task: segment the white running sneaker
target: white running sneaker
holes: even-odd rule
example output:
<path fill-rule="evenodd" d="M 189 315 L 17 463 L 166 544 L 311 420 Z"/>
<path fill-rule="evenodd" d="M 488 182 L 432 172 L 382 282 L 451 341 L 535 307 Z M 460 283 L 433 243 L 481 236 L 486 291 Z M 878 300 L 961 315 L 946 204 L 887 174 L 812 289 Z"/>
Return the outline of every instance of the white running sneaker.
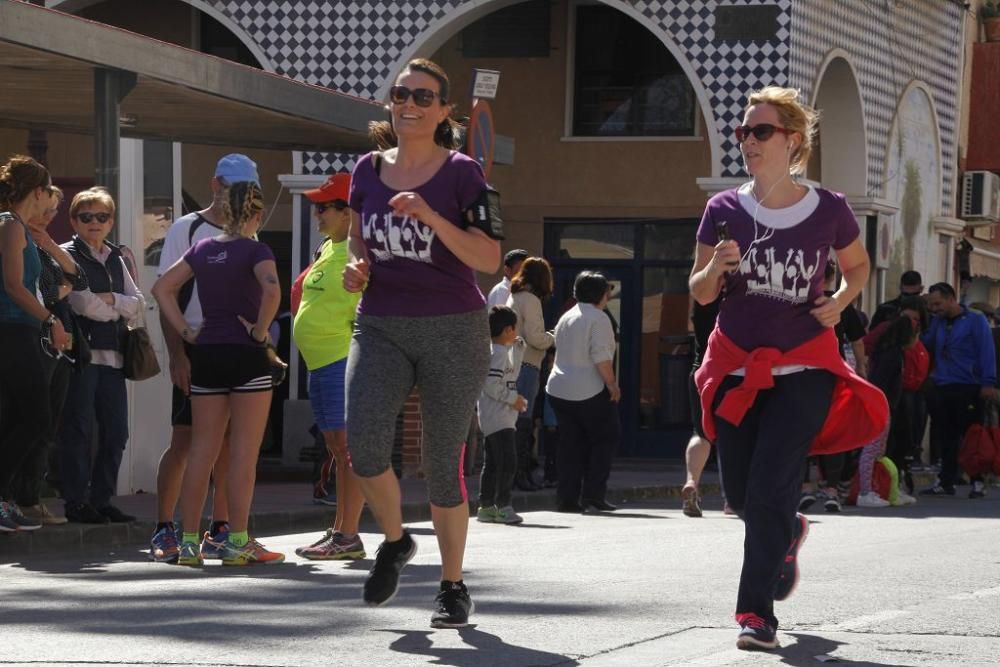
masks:
<path fill-rule="evenodd" d="M 917 499 L 911 495 L 907 494 L 906 492 L 901 489 L 899 489 L 897 493 L 897 498 L 894 504 L 897 506 L 901 506 L 915 504 L 917 501 Z"/>
<path fill-rule="evenodd" d="M 882 508 L 890 506 L 890 502 L 884 499 L 875 491 L 871 491 L 866 494 L 859 495 L 857 499 L 857 507 L 874 508 Z"/>

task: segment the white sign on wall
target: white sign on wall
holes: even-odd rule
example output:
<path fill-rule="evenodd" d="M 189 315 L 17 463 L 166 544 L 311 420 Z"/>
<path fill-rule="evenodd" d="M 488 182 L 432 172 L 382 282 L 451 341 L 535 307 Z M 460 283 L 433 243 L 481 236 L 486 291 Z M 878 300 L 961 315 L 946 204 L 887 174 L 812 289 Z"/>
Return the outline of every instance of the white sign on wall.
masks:
<path fill-rule="evenodd" d="M 500 75 L 500 72 L 495 70 L 475 69 L 473 80 L 473 90 L 472 97 L 491 100 L 496 98 Z"/>

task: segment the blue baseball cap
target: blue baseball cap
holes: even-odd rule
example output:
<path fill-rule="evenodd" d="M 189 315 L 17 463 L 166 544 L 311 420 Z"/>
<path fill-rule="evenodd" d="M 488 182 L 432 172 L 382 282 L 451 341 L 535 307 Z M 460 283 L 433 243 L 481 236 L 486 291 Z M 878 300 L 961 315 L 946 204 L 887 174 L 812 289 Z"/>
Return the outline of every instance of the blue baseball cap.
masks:
<path fill-rule="evenodd" d="M 249 158 L 242 154 L 234 153 L 223 156 L 218 162 L 215 173 L 215 177 L 223 179 L 226 183 L 230 184 L 240 182 L 252 182 L 259 185 L 260 181 L 256 164 Z"/>

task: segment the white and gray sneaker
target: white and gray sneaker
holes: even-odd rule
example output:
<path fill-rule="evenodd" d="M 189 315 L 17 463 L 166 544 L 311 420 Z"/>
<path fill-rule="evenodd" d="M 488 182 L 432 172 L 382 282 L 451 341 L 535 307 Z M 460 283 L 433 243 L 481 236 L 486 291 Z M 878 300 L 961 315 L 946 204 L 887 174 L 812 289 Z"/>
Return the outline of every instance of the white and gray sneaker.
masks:
<path fill-rule="evenodd" d="M 519 524 L 523 522 L 523 518 L 515 512 L 512 506 L 509 505 L 502 508 L 497 508 L 493 523 L 501 523 L 511 525 Z"/>
<path fill-rule="evenodd" d="M 865 494 L 859 494 L 857 498 L 857 506 L 867 508 L 881 508 L 890 506 L 890 502 L 884 499 L 875 491 L 871 491 Z"/>

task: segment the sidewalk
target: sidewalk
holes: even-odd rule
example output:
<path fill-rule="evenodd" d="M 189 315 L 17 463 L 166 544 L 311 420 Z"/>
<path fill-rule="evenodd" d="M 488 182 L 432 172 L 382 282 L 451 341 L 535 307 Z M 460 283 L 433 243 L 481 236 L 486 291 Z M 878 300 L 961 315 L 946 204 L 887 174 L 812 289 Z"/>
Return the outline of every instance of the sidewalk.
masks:
<path fill-rule="evenodd" d="M 47 526 L 37 531 L 0 535 L 0 563 L 17 561 L 28 555 L 90 551 L 97 549 L 146 546 L 156 523 L 156 495 L 140 494 L 117 497 L 112 502 L 125 512 L 139 518 L 131 524 L 86 525 L 72 523 L 60 526 Z M 320 531 L 329 526 L 334 508 L 312 503 L 311 484 L 303 482 L 258 483 L 251 512 L 250 532 L 259 535 Z M 657 498 L 678 497 L 686 478 L 683 464 L 651 464 L 638 469 L 635 464 L 624 463 L 612 470 L 606 499 L 615 504 Z M 410 523 L 430 520 L 425 481 L 419 479 L 403 479 L 401 483 L 404 522 Z M 515 491 L 512 504 L 517 511 L 549 510 L 555 507 L 555 489 L 544 489 L 533 493 Z M 701 490 L 703 495 L 718 495 L 720 490 L 717 472 L 710 466 L 703 475 Z M 471 506 L 474 507 L 478 489 L 478 478 L 466 477 Z M 62 513 L 62 501 L 48 499 L 46 503 L 54 513 Z M 373 523 L 367 510 L 362 523 Z"/>

